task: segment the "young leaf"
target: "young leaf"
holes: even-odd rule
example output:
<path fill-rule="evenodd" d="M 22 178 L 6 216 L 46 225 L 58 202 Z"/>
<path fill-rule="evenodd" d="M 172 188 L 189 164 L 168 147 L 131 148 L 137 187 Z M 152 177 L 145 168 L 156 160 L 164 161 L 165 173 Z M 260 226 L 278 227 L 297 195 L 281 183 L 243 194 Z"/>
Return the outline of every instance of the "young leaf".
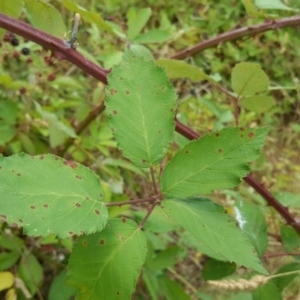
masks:
<path fill-rule="evenodd" d="M 263 9 L 275 9 L 291 11 L 298 11 L 298 9 L 294 9 L 286 5 L 280 0 L 255 0 L 255 4 L 258 8 Z"/>
<path fill-rule="evenodd" d="M 119 146 L 123 151 L 123 155 L 140 167 L 146 167 L 160 162 L 164 156 L 173 138 L 173 134 L 175 125 L 174 120 L 176 94 L 173 87 L 168 80 L 164 70 L 156 65 L 154 61 L 148 61 L 136 55 L 129 51 L 124 54 L 123 60 L 119 65 L 114 67 L 112 72 L 108 75 L 108 83 L 106 104 L 109 122 Z"/>
<path fill-rule="evenodd" d="M 260 92 L 268 90 L 269 83 L 269 79 L 265 73 L 261 68 L 259 64 L 246 62 L 243 62 L 236 65 L 233 70 L 231 76 L 231 83 L 233 91 L 237 94 L 241 96 L 250 96 Z"/>
<path fill-rule="evenodd" d="M 101 201 L 103 198 L 103 191 L 98 178 L 90 169 L 73 161 L 68 161 L 50 154 L 37 156 L 31 156 L 24 154 L 18 154 L 10 157 L 0 157 L 0 203 L 1 211 L 0 220 L 4 221 L 13 226 L 22 226 L 27 234 L 35 236 L 46 236 L 53 233 L 60 237 L 66 237 L 74 234 L 79 235 L 85 233 L 92 233 L 103 228 L 107 220 L 107 210 L 105 205 Z"/>
<path fill-rule="evenodd" d="M 70 260 L 68 270 L 69 283 L 77 287 L 80 291 L 76 299 L 80 300 L 87 299 L 91 300 L 106 299 L 114 300 L 115 299 L 131 299 L 140 270 L 144 262 L 147 248 L 147 242 L 143 232 L 139 229 L 134 221 L 123 218 L 121 219 L 110 219 L 103 231 L 92 235 L 80 237 L 75 244 Z"/>
<path fill-rule="evenodd" d="M 167 31 L 158 29 L 152 29 L 154 30 L 150 30 L 136 37 L 133 42 L 136 43 L 161 43 L 165 42 L 169 39 L 170 39 L 172 35 Z"/>
<path fill-rule="evenodd" d="M 254 112 L 258 113 L 262 113 L 267 111 L 275 105 L 275 101 L 273 97 L 265 95 L 257 95 L 245 98 L 244 98 L 239 102 L 240 106 Z"/>
<path fill-rule="evenodd" d="M 151 10 L 150 8 L 146 8 L 138 10 L 132 8 L 128 11 L 127 15 L 128 23 L 127 21 L 128 28 L 128 32 L 127 32 L 129 40 L 134 40 L 139 34 L 148 21 L 151 15 Z"/>
<path fill-rule="evenodd" d="M 188 199 L 168 199 L 163 201 L 163 208 L 165 212 L 193 236 L 198 241 L 204 244 L 217 254 L 222 256 L 232 262 L 251 268 L 260 273 L 267 274 L 267 272 L 261 264 L 253 247 L 250 242 L 238 227 L 233 219 L 227 215 L 222 206 L 216 204 L 205 198 L 192 198 Z"/>
<path fill-rule="evenodd" d="M 156 62 L 159 66 L 164 67 L 166 71 L 168 76 L 170 79 L 177 78 L 187 78 L 191 80 L 193 82 L 197 82 L 205 80 L 209 81 L 213 83 L 216 83 L 211 77 L 206 74 L 200 69 L 195 66 L 185 63 L 187 62 L 171 59 L 162 58 L 156 61 Z"/>
<path fill-rule="evenodd" d="M 55 7 L 50 4 L 43 1 L 37 0 L 25 0 L 26 12 L 28 18 L 33 25 L 39 29 L 44 31 L 59 38 L 63 38 L 66 32 L 66 28 L 61 14 Z"/>
<path fill-rule="evenodd" d="M 247 163 L 256 159 L 261 154 L 259 150 L 262 146 L 268 130 L 266 127 L 253 129 L 234 128 L 230 127 L 204 136 L 198 140 L 191 142 L 176 154 L 166 167 L 163 172 L 161 180 L 161 191 L 168 197 L 186 197 L 195 195 L 208 193 L 215 189 L 229 188 L 237 185 L 240 181 L 249 171 Z"/>

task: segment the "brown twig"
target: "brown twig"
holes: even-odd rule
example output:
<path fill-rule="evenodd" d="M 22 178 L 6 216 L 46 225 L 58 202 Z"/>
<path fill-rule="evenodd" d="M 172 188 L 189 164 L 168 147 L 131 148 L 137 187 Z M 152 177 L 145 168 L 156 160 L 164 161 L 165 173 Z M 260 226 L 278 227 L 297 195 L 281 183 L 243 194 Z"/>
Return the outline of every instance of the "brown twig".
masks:
<path fill-rule="evenodd" d="M 136 204 L 140 203 L 151 202 L 157 200 L 157 198 L 155 197 L 149 197 L 147 198 L 137 199 L 125 201 L 115 202 L 106 203 L 104 204 L 108 207 L 116 206 L 120 206 L 128 204 Z"/>
<path fill-rule="evenodd" d="M 156 206 L 160 201 L 158 199 L 157 202 L 156 200 L 148 210 L 146 215 L 139 225 L 138 227 L 141 229 L 141 227 L 142 229 L 144 225 L 153 211 Z"/>
<path fill-rule="evenodd" d="M 300 25 L 300 16 L 292 16 L 294 17 L 283 18 L 279 20 L 272 20 L 256 25 L 247 26 L 242 28 L 237 29 L 226 32 L 215 37 L 201 42 L 190 48 L 181 51 L 171 56 L 170 58 L 175 59 L 183 59 L 190 56 L 194 55 L 206 49 L 218 46 L 223 43 L 236 40 L 241 38 L 245 36 L 253 35 L 274 29 L 279 29 L 285 27 Z"/>

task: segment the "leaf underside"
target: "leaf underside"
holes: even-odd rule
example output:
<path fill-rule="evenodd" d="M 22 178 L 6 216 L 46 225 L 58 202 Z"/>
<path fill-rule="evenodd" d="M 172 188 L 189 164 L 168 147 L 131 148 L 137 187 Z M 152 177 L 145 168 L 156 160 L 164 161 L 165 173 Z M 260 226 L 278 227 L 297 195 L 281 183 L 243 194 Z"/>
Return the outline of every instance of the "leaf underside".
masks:
<path fill-rule="evenodd" d="M 119 147 L 123 151 L 123 155 L 137 165 L 141 167 L 147 167 L 159 163 L 165 155 L 173 139 L 173 135 L 175 126 L 174 119 L 176 94 L 173 87 L 170 83 L 163 68 L 156 65 L 155 62 L 146 60 L 127 50 L 121 63 L 113 68 L 112 72 L 108 76 L 108 81 L 106 105 L 109 123 Z"/>
<path fill-rule="evenodd" d="M 24 227 L 25 232 L 29 235 L 38 236 L 46 236 L 53 233 L 60 237 L 93 233 L 102 229 L 106 224 L 108 215 L 106 207 L 101 201 L 104 195 L 99 179 L 92 170 L 73 161 L 67 161 L 59 157 L 49 154 L 45 155 L 33 156 L 22 154 L 17 154 L 10 157 L 0 157 L 0 220 L 6 222 L 12 226 L 17 226 Z"/>
<path fill-rule="evenodd" d="M 254 129 L 232 128 L 224 128 L 220 131 L 205 135 L 198 140 L 191 142 L 175 155 L 165 168 L 162 175 L 161 182 L 161 191 L 168 197 L 186 197 L 208 193 L 215 189 L 231 188 L 239 184 L 241 180 L 249 171 L 247 163 L 256 159 L 260 154 L 260 149 L 262 146 L 268 130 L 266 127 Z"/>
<path fill-rule="evenodd" d="M 143 232 L 138 227 L 134 221 L 124 218 L 109 220 L 103 231 L 95 234 L 78 238 L 71 255 L 68 270 L 68 283 L 75 286 L 79 289 L 79 293 L 76 299 L 80 300 L 117 299 L 131 299 L 131 294 L 134 292 L 137 279 L 139 275 L 141 267 L 144 262 L 147 249 L 147 242 Z"/>

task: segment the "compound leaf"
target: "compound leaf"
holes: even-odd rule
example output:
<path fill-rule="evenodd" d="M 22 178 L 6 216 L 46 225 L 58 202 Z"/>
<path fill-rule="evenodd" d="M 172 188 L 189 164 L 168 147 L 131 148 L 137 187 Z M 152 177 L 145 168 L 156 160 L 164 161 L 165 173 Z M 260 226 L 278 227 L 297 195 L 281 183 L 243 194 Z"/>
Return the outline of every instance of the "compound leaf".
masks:
<path fill-rule="evenodd" d="M 174 119 L 176 94 L 166 75 L 165 71 L 160 67 L 156 65 L 154 61 L 148 61 L 127 50 L 121 63 L 113 68 L 113 71 L 109 74 L 108 79 L 107 95 L 106 104 L 108 116 L 108 120 L 119 146 L 122 150 L 124 156 L 140 167 L 147 167 L 160 162 L 166 153 L 169 146 L 173 139 L 173 134 L 175 126 Z"/>
<path fill-rule="evenodd" d="M 147 247 L 147 242 L 143 232 L 139 229 L 134 221 L 124 218 L 119 219 L 110 219 L 102 232 L 87 236 L 80 237 L 75 245 L 71 256 L 68 269 L 68 283 L 75 286 L 79 289 L 79 293 L 76 299 L 80 300 L 87 299 L 91 300 L 106 299 L 114 300 L 115 299 L 131 299 L 140 270 L 145 259 Z"/>
<path fill-rule="evenodd" d="M 0 157 L 0 203 L 1 211 L 0 220 L 4 221 L 13 226 L 23 226 L 27 235 L 40 236 L 46 236 L 53 233 L 60 237 L 66 237 L 74 234 L 78 235 L 86 233 L 92 233 L 103 228 L 107 221 L 107 210 L 105 205 L 101 202 L 104 193 L 98 178 L 93 171 L 88 168 L 73 161 L 67 161 L 59 157 L 50 154 L 37 156 L 32 156 L 24 154 L 17 154 L 10 157 Z"/>
<path fill-rule="evenodd" d="M 164 170 L 161 179 L 161 191 L 168 197 L 185 197 L 208 193 L 215 189 L 229 188 L 236 186 L 249 171 L 248 162 L 252 161 L 258 157 L 268 130 L 267 127 L 252 129 L 235 128 L 231 127 L 204 136 L 198 140 L 189 143 L 173 157 Z"/>
<path fill-rule="evenodd" d="M 258 258 L 255 250 L 250 242 L 235 223 L 235 220 L 230 217 L 225 211 L 223 207 L 214 203 L 208 199 L 204 198 L 192 198 L 188 199 L 167 199 L 163 201 L 163 209 L 168 216 L 172 218 L 194 237 L 195 239 L 209 248 L 219 256 L 222 256 L 228 260 L 252 269 L 263 274 L 267 274 L 267 272 L 261 264 Z"/>

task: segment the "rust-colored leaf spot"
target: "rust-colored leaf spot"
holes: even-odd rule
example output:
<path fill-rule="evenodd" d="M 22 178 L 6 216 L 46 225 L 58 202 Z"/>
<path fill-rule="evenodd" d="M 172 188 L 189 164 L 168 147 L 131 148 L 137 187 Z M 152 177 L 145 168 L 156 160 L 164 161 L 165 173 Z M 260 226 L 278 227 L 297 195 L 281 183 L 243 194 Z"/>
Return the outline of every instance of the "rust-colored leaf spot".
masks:
<path fill-rule="evenodd" d="M 106 242 L 104 240 L 100 240 L 100 244 L 102 245 Z"/>
<path fill-rule="evenodd" d="M 126 218 L 122 218 L 122 222 L 125 223 L 127 221 Z"/>
<path fill-rule="evenodd" d="M 21 176 L 21 174 L 19 173 L 17 173 L 17 176 Z"/>
<path fill-rule="evenodd" d="M 221 135 L 218 133 L 216 133 L 215 136 L 218 137 Z"/>
<path fill-rule="evenodd" d="M 0 215 L 0 218 L 5 219 L 8 217 L 5 215 Z"/>
<path fill-rule="evenodd" d="M 119 92 L 115 89 L 111 88 L 110 90 L 110 94 L 113 95 L 118 93 Z"/>
<path fill-rule="evenodd" d="M 130 94 L 130 91 L 126 90 L 125 92 L 127 95 Z"/>
<path fill-rule="evenodd" d="M 77 167 L 77 163 L 75 161 L 69 160 L 71 161 L 64 161 L 64 165 L 69 166 L 74 169 Z"/>
<path fill-rule="evenodd" d="M 86 200 L 89 200 L 89 197 L 85 197 Z"/>
<path fill-rule="evenodd" d="M 251 131 L 248 135 L 250 139 L 251 138 L 254 137 L 254 133 L 252 132 Z"/>
<path fill-rule="evenodd" d="M 142 164 L 145 164 L 146 162 L 146 160 L 144 158 L 142 161 Z"/>
<path fill-rule="evenodd" d="M 30 205 L 30 209 L 35 209 L 36 207 L 32 205 L 31 207 Z"/>
<path fill-rule="evenodd" d="M 100 213 L 100 211 L 99 210 L 95 210 L 95 214 L 99 215 Z"/>
<path fill-rule="evenodd" d="M 218 150 L 218 153 L 222 153 L 223 151 L 220 147 Z"/>
<path fill-rule="evenodd" d="M 87 242 L 84 240 L 83 239 L 82 244 L 83 246 L 87 246 Z"/>
<path fill-rule="evenodd" d="M 44 204 L 43 206 L 44 208 L 48 208 L 50 206 L 48 204 Z"/>
<path fill-rule="evenodd" d="M 44 158 L 44 156 L 42 155 L 38 157 L 40 158 L 38 159 L 43 160 Z"/>
<path fill-rule="evenodd" d="M 82 177 L 78 175 L 75 176 L 75 177 L 80 180 L 82 179 Z"/>
<path fill-rule="evenodd" d="M 244 131 L 246 130 L 242 127 L 241 126 L 240 131 Z"/>
<path fill-rule="evenodd" d="M 113 114 L 116 115 L 118 112 L 115 110 L 113 110 Z"/>
<path fill-rule="evenodd" d="M 79 208 L 81 207 L 80 203 L 76 203 L 75 205 L 78 209 Z"/>
<path fill-rule="evenodd" d="M 187 150 L 186 149 L 185 154 L 188 154 L 190 152 Z"/>

